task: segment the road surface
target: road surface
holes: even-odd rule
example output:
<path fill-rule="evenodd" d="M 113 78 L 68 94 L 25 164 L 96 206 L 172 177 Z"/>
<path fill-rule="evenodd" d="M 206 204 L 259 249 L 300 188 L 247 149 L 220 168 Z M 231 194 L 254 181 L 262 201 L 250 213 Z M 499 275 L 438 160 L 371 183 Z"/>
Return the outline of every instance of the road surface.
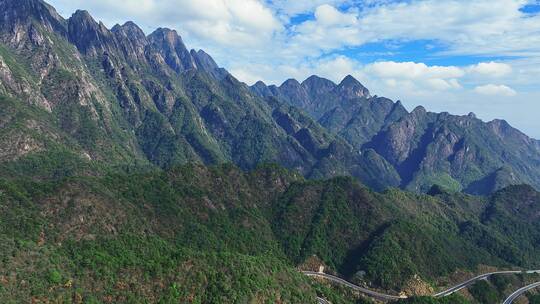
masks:
<path fill-rule="evenodd" d="M 320 304 L 331 304 L 330 302 L 322 298 L 318 297 L 317 298 L 317 303 Z"/>
<path fill-rule="evenodd" d="M 323 273 L 308 271 L 302 271 L 306 276 L 323 278 L 337 283 L 379 300 L 395 300 L 408 298 L 405 296 L 389 295 L 374 291 L 355 285 L 338 277 Z M 484 280 L 493 275 L 504 274 L 518 274 L 523 273 L 527 274 L 540 273 L 540 270 L 532 270 L 528 271 L 501 271 L 488 273 L 477 276 L 441 292 L 431 295 L 434 297 L 443 297 L 448 296 L 480 280 Z M 511 303 L 511 301 L 527 291 L 540 286 L 540 282 L 523 288 L 515 292 L 512 296 L 517 295 L 509 302 L 504 301 L 504 304 Z M 323 301 L 318 303 L 324 303 Z"/>
<path fill-rule="evenodd" d="M 405 296 L 401 296 L 389 295 L 370 290 L 353 284 L 342 279 L 341 278 L 326 274 L 317 272 L 303 271 L 305 275 L 313 277 L 318 277 L 326 279 L 348 287 L 352 289 L 377 299 L 384 300 L 392 300 L 405 299 Z"/>
<path fill-rule="evenodd" d="M 540 287 L 540 282 L 538 282 L 533 284 L 532 284 L 519 289 L 509 296 L 503 303 L 504 304 L 509 304 L 513 303 L 514 300 L 518 298 L 526 292 L 535 288 L 536 288 Z"/>
<path fill-rule="evenodd" d="M 502 274 L 519 274 L 523 272 L 521 271 L 502 271 L 498 272 L 494 272 L 480 275 L 457 285 L 447 290 L 438 293 L 432 296 L 435 297 L 443 297 L 448 296 L 468 286 L 477 281 L 486 279 L 491 276 L 493 275 Z"/>

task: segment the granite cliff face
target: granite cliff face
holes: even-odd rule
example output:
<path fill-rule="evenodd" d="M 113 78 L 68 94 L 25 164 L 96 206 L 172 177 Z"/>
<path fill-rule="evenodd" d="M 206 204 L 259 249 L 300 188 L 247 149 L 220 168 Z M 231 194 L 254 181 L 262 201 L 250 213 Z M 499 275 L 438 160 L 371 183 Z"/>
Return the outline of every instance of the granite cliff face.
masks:
<path fill-rule="evenodd" d="M 473 117 L 431 113 L 419 108 L 410 113 L 398 102 L 372 95 L 363 85 L 351 76 L 346 76 L 340 84 L 313 75 L 301 83 L 291 78 L 278 87 L 259 82 L 250 88 L 221 67 L 203 50 L 189 50 L 175 30 L 160 28 L 147 36 L 133 21 L 109 29 L 85 11 L 77 11 L 66 21 L 52 7 L 40 0 L 0 0 L 0 10 L 4 13 L 0 21 L 0 91 L 2 106 L 0 135 L 6 147 L 0 153 L 3 166 L 19 166 L 19 162 L 51 161 L 51 155 L 69 155 L 93 165 L 126 168 L 142 166 L 166 167 L 189 162 L 210 164 L 231 162 L 246 170 L 264 163 L 276 163 L 299 171 L 309 177 L 319 178 L 340 175 L 352 175 L 376 189 L 397 186 L 422 192 L 437 184 L 474 193 L 490 192 L 508 184 L 524 182 L 540 186 L 540 144 L 501 121 L 485 123 Z M 51 170 L 59 170 L 57 162 L 51 162 Z"/>

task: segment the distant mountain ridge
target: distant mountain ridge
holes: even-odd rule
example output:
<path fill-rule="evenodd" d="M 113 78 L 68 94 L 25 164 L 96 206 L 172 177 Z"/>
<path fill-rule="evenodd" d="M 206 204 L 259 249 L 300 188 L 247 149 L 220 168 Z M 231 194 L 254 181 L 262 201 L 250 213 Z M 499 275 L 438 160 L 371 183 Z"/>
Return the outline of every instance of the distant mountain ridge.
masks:
<path fill-rule="evenodd" d="M 465 116 L 458 116 L 447 113 L 428 113 L 421 105 L 409 113 L 403 106 L 400 101 L 396 102 L 383 97 L 371 96 L 369 90 L 351 76 L 347 76 L 339 85 L 321 77 L 313 76 L 301 83 L 293 79 L 287 80 L 280 86 L 267 86 L 260 81 L 251 87 L 252 91 L 260 96 L 276 98 L 306 111 L 320 124 L 330 132 L 343 138 L 359 153 L 368 150 L 381 156 L 393 167 L 400 177 L 400 187 L 414 191 L 426 191 L 434 184 L 439 184 L 452 189 L 477 194 L 490 193 L 512 184 L 527 183 L 539 187 L 540 147 L 537 141 L 514 129 L 505 120 L 495 120 L 486 123 L 480 120 L 472 113 Z"/>
<path fill-rule="evenodd" d="M 373 188 L 399 187 L 416 191 L 425 191 L 435 184 L 472 193 L 488 193 L 512 183 L 526 183 L 540 187 L 540 144 L 501 121 L 484 123 L 474 117 L 429 113 L 420 108 L 410 113 L 398 102 L 371 95 L 368 89 L 350 75 L 337 84 L 314 75 L 301 83 L 292 79 L 277 87 L 259 82 L 249 87 L 222 68 L 204 51 L 189 50 L 175 30 L 160 28 L 147 36 L 133 21 L 109 29 L 85 11 L 79 10 L 68 19 L 61 17 L 51 6 L 40 0 L 0 0 L 0 9 L 5 12 L 0 23 L 0 95 L 3 109 L 0 113 L 0 137 L 5 144 L 0 149 L 0 165 L 11 170 L 37 162 L 48 162 L 48 174 L 61 176 L 68 173 L 53 160 L 62 155 L 93 165 L 123 168 L 134 166 L 167 167 L 190 162 L 209 164 L 231 162 L 244 169 L 251 169 L 263 163 L 276 163 L 298 171 L 308 177 L 321 178 L 351 174 Z"/>

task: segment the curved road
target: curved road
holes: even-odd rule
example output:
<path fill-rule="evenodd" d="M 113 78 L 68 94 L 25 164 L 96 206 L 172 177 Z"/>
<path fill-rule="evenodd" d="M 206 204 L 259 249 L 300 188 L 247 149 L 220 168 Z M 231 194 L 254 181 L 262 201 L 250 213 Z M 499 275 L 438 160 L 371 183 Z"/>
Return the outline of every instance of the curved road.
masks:
<path fill-rule="evenodd" d="M 337 283 L 343 285 L 367 295 L 377 299 L 384 300 L 395 300 L 407 298 L 404 296 L 397 296 L 384 294 L 364 288 L 353 284 L 338 277 L 322 273 L 316 272 L 306 271 L 302 271 L 305 275 L 315 277 L 320 277 Z"/>
<path fill-rule="evenodd" d="M 521 271 L 500 271 L 498 272 L 494 272 L 480 275 L 457 285 L 447 290 L 438 293 L 433 295 L 433 297 L 443 297 L 448 296 L 468 286 L 477 281 L 486 279 L 491 276 L 493 275 L 502 274 L 517 274 L 524 273 Z"/>
<path fill-rule="evenodd" d="M 519 289 L 509 296 L 503 303 L 504 304 L 509 304 L 513 303 L 514 300 L 518 298 L 526 292 L 533 289 L 540 287 L 540 282 L 537 282 Z"/>
<path fill-rule="evenodd" d="M 374 291 L 358 286 L 338 277 L 323 273 L 310 271 L 301 271 L 306 275 L 312 277 L 317 277 L 326 279 L 348 287 L 352 289 L 377 299 L 384 300 L 395 300 L 408 298 L 404 296 L 389 295 Z M 530 271 L 501 271 L 488 273 L 477 276 L 457 285 L 433 295 L 433 297 L 443 297 L 448 296 L 480 280 L 486 279 L 492 275 L 503 274 L 519 274 L 523 273 L 526 274 L 540 273 L 540 270 L 534 270 Z M 539 282 L 520 289 L 510 296 L 510 302 L 505 301 L 504 304 L 508 304 L 525 292 L 540 286 L 540 282 Z M 320 303 L 329 303 L 327 302 L 319 302 Z"/>
<path fill-rule="evenodd" d="M 320 297 L 317 297 L 317 303 L 320 304 L 331 304 L 330 302 Z"/>

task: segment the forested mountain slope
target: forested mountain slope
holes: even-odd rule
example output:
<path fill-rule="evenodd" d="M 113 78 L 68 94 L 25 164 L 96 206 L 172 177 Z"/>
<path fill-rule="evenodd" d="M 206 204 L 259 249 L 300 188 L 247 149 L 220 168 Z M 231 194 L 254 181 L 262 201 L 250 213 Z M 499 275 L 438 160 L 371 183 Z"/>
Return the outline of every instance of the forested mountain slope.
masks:
<path fill-rule="evenodd" d="M 3 302 L 12 299 L 70 297 L 75 292 L 85 299 L 95 298 L 101 301 L 109 297 L 122 301 L 131 298 L 159 299 L 170 296 L 176 299 L 198 299 L 204 303 L 235 303 L 240 299 L 266 301 L 279 299 L 287 303 L 304 303 L 315 296 L 314 287 L 293 268 L 316 257 L 322 265 L 346 278 L 395 292 L 402 290 L 412 280 L 431 282 L 460 270 L 476 271 L 481 264 L 506 269 L 514 267 L 538 269 L 540 227 L 536 218 L 540 212 L 540 194 L 529 186 L 514 186 L 500 191 L 490 197 L 477 197 L 434 190 L 431 196 L 392 190 L 377 194 L 350 178 L 337 178 L 325 181 L 307 181 L 299 174 L 269 165 L 247 173 L 233 166 L 208 167 L 190 165 L 161 172 L 138 173 L 133 175 L 110 174 L 100 177 L 77 177 L 55 182 L 37 182 L 2 179 L 0 185 L 2 207 L 0 211 L 0 233 L 3 256 L 1 266 Z M 69 280 L 73 287 L 63 286 Z"/>

